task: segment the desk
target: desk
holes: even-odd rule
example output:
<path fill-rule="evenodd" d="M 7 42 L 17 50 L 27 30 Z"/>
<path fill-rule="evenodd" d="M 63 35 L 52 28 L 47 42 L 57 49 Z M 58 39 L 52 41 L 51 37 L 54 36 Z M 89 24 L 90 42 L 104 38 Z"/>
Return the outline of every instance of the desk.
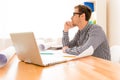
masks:
<path fill-rule="evenodd" d="M 38 65 L 29 64 L 19 61 L 17 57 L 15 55 L 13 58 L 5 67 L 1 68 L 0 69 L 0 80 L 120 80 L 120 64 L 116 63 L 111 63 L 113 62 L 108 61 L 98 58 L 91 56 L 78 59 L 79 60 L 70 61 L 63 63 L 50 66 L 46 67 L 36 66 Z"/>

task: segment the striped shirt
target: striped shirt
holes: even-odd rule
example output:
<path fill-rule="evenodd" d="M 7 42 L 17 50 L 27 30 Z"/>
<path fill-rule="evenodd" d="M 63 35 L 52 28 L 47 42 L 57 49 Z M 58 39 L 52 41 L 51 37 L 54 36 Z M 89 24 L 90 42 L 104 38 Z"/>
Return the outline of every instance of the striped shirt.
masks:
<path fill-rule="evenodd" d="M 88 23 L 82 30 L 78 30 L 78 31 L 75 36 L 71 41 L 69 41 L 69 37 L 68 34 L 70 33 L 66 32 L 63 31 L 63 36 L 62 41 L 63 47 L 66 46 L 70 47 L 64 51 L 69 54 L 78 55 L 85 51 L 87 49 L 91 46 L 93 47 L 93 53 L 90 55 L 101 58 L 108 60 L 111 60 L 110 50 L 108 42 L 106 36 L 104 32 L 100 26 L 95 24 L 90 24 Z"/>

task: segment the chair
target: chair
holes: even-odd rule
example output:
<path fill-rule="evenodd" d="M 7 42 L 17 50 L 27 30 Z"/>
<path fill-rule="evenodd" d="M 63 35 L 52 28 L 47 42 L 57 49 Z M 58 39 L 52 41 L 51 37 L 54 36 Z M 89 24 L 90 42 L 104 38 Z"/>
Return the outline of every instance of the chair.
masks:
<path fill-rule="evenodd" d="M 120 45 L 115 45 L 110 48 L 111 56 L 111 61 L 113 62 L 120 63 Z"/>

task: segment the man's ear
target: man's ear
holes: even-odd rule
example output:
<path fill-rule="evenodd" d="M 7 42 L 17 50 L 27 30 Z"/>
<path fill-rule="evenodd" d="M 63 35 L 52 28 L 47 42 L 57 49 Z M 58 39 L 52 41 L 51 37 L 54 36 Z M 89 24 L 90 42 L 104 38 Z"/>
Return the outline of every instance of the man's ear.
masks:
<path fill-rule="evenodd" d="M 80 15 L 82 16 L 80 17 L 85 17 L 85 13 L 84 13 Z"/>
<path fill-rule="evenodd" d="M 85 18 L 85 13 L 84 13 L 80 15 L 81 19 L 84 20 L 85 20 L 86 16 Z"/>

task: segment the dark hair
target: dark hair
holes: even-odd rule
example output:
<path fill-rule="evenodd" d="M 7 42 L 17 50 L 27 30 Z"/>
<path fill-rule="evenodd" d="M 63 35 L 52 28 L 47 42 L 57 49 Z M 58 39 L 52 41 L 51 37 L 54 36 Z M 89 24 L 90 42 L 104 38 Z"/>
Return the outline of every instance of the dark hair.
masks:
<path fill-rule="evenodd" d="M 92 12 L 90 8 L 84 5 L 80 5 L 82 4 L 76 6 L 73 8 L 78 8 L 80 14 L 81 13 L 85 13 L 85 17 L 87 18 L 85 18 L 87 22 L 90 18 L 91 16 L 91 14 Z"/>

